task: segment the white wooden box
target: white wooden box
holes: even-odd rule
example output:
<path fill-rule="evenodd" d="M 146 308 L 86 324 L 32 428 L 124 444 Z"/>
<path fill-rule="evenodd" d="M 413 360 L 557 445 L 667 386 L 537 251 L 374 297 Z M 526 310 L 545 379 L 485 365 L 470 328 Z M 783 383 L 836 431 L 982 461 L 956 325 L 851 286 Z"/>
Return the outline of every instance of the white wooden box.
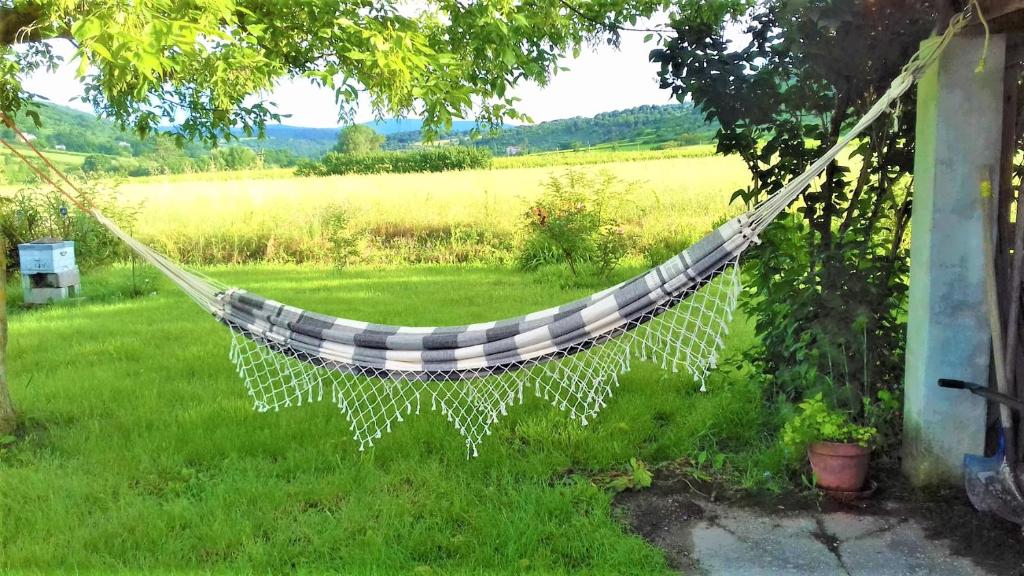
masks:
<path fill-rule="evenodd" d="M 18 244 L 20 267 L 23 274 L 28 274 L 44 272 L 49 273 L 58 273 L 70 270 L 76 267 L 73 241 L 37 241 L 26 244 Z"/>

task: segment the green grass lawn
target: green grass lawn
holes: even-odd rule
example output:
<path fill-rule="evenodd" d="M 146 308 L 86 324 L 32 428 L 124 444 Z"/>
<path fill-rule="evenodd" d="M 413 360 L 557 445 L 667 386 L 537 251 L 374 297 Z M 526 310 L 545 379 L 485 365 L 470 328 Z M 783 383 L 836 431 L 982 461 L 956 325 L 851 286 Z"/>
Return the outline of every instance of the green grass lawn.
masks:
<path fill-rule="evenodd" d="M 599 418 L 585 429 L 533 396 L 497 425 L 476 459 L 467 459 L 463 439 L 437 412 L 410 418 L 368 452 L 358 453 L 343 416 L 328 402 L 270 414 L 255 414 L 227 356 L 229 333 L 149 270 L 142 285 L 149 296 L 119 297 L 132 287 L 124 267 L 84 275 L 87 298 L 76 304 L 12 313 L 9 348 L 11 389 L 23 420 L 24 437 L 0 451 L 0 572 L 169 572 L 178 571 L 283 573 L 561 573 L 656 574 L 669 571 L 661 553 L 627 531 L 611 506 L 612 494 L 591 482 L 587 473 L 619 469 L 634 455 L 654 464 L 711 449 L 733 454 L 739 475 L 758 476 L 764 431 L 773 425 L 755 385 L 718 372 L 703 395 L 687 377 L 642 365 L 627 376 Z M 526 313 L 594 290 L 554 288 L 549 276 L 485 268 L 319 269 L 288 267 L 248 267 L 213 270 L 213 276 L 310 309 L 369 320 L 420 325 L 462 323 Z M 749 344 L 750 332 L 741 321 L 731 348 Z"/>

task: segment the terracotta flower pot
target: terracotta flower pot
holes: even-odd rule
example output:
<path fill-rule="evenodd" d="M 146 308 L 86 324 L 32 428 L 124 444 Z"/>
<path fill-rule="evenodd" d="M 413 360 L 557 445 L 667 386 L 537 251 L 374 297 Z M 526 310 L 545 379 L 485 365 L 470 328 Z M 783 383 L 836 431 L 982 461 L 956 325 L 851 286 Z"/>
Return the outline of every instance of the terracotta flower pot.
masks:
<path fill-rule="evenodd" d="M 870 449 L 856 444 L 828 442 L 815 442 L 808 447 L 808 457 L 818 486 L 825 490 L 848 492 L 858 491 L 864 486 L 869 466 Z"/>

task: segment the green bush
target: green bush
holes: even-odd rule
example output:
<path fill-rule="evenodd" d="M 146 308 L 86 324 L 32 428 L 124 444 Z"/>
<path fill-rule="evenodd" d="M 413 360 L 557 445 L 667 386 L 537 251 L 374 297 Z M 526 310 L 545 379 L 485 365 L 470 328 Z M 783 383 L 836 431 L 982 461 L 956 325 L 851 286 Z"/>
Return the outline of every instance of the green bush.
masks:
<path fill-rule="evenodd" d="M 123 166 L 119 162 L 117 158 L 111 156 L 96 154 L 91 154 L 85 157 L 81 166 L 81 170 L 86 173 L 106 173 L 111 174 L 124 172 Z"/>
<path fill-rule="evenodd" d="M 567 264 L 575 276 L 579 275 L 579 264 L 591 263 L 601 275 L 607 275 L 617 266 L 628 250 L 629 242 L 624 230 L 615 216 L 628 187 L 615 177 L 607 173 L 594 177 L 573 169 L 560 176 L 552 176 L 545 185 L 546 190 L 540 198 L 524 215 L 527 235 L 518 261 L 523 269 L 532 269 L 544 264 L 559 262 Z"/>
<path fill-rule="evenodd" d="M 8 252 L 8 269 L 17 268 L 17 245 L 41 238 L 48 237 L 74 241 L 77 263 L 83 267 L 96 266 L 126 259 L 130 255 L 127 247 L 93 219 L 55 192 L 28 188 L 20 190 L 12 196 L 0 198 L 0 231 L 6 243 Z M 81 185 L 89 202 L 129 231 L 138 213 L 137 207 L 119 204 L 110 191 L 102 191 L 87 185 Z"/>
<path fill-rule="evenodd" d="M 428 148 L 405 152 L 390 151 L 361 154 L 349 154 L 337 152 L 329 152 L 318 161 L 301 164 L 295 172 L 300 176 L 320 176 L 353 174 L 437 172 L 486 168 L 490 166 L 491 157 L 488 150 L 474 148 L 448 146 Z"/>
<path fill-rule="evenodd" d="M 242 146 L 230 146 L 214 149 L 209 156 L 210 168 L 230 170 L 245 170 L 258 168 L 260 164 L 260 160 L 258 154 L 252 149 Z"/>

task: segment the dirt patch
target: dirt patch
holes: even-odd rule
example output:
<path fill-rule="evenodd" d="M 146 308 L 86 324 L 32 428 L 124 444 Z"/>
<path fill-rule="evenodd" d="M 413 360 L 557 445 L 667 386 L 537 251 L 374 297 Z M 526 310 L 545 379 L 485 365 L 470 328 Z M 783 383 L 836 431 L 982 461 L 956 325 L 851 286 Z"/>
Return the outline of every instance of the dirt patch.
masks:
<path fill-rule="evenodd" d="M 794 513 L 826 514 L 832 512 L 883 517 L 904 521 L 911 519 L 920 525 L 929 539 L 948 542 L 949 552 L 970 559 L 978 566 L 995 574 L 1024 576 L 1024 535 L 1020 526 L 974 510 L 962 489 L 916 490 L 894 474 L 875 477 L 880 486 L 872 499 L 852 504 L 839 503 L 812 493 L 756 494 L 730 492 L 718 486 L 695 482 L 679 470 L 661 470 L 657 474 L 650 490 L 621 493 L 615 500 L 633 531 L 664 550 L 671 566 L 685 572 L 698 572 L 699 568 L 693 556 L 692 529 L 704 520 L 712 521 L 699 502 L 721 502 L 732 506 L 757 510 L 763 514 L 784 516 Z M 831 550 L 837 547 L 837 542 L 821 542 Z M 822 537 L 827 539 L 828 533 L 822 529 Z"/>
<path fill-rule="evenodd" d="M 620 493 L 615 500 L 616 506 L 625 511 L 625 516 L 632 530 L 665 552 L 672 567 L 686 573 L 696 572 L 696 563 L 692 555 L 692 545 L 690 531 L 694 522 L 704 519 L 705 511 L 693 498 L 700 490 L 682 477 L 663 472 L 657 472 L 651 488 L 636 492 L 629 491 Z"/>

